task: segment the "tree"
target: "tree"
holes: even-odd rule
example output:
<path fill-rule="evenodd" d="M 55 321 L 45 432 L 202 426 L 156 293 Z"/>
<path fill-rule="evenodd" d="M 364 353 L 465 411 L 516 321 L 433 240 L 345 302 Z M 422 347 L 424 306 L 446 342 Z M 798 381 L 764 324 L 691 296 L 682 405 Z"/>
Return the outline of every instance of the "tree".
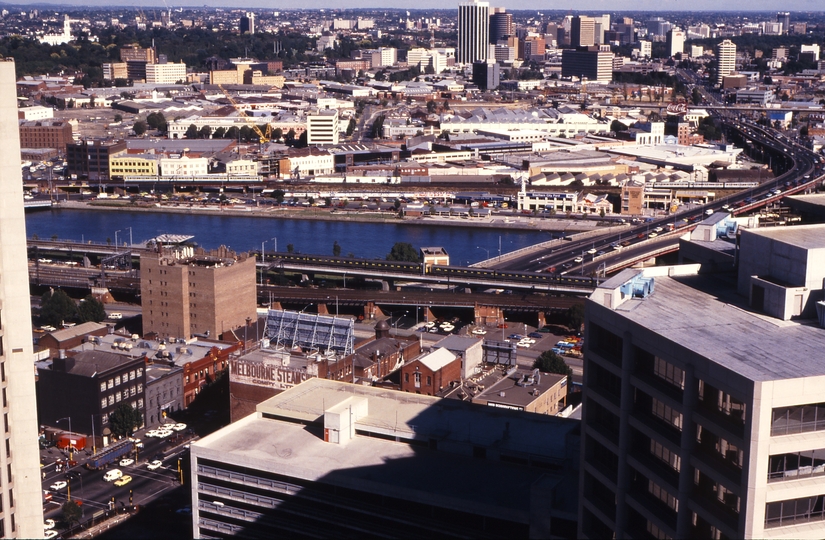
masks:
<path fill-rule="evenodd" d="M 235 140 L 238 139 L 240 131 L 239 130 L 236 126 L 232 126 L 228 129 L 227 129 L 223 137 L 223 138 Z"/>
<path fill-rule="evenodd" d="M 580 303 L 579 304 L 575 304 L 569 308 L 567 312 L 568 326 L 574 331 L 579 331 L 581 327 L 584 322 L 584 305 Z"/>
<path fill-rule="evenodd" d="M 99 322 L 103 321 L 107 316 L 103 303 L 92 295 L 87 295 L 78 306 L 78 317 L 81 322 L 89 322 L 87 321 Z"/>
<path fill-rule="evenodd" d="M 82 516 L 82 510 L 76 501 L 68 501 L 63 504 L 61 509 L 64 521 L 66 521 L 70 526 L 75 523 L 79 523 Z"/>
<path fill-rule="evenodd" d="M 374 121 L 371 127 L 370 133 L 370 137 L 374 139 L 377 138 L 381 138 L 383 135 L 383 126 L 385 119 L 385 115 L 379 115 Z"/>
<path fill-rule="evenodd" d="M 356 126 L 356 122 L 354 118 L 350 118 L 346 131 L 346 135 L 351 137 L 353 133 Z"/>
<path fill-rule="evenodd" d="M 115 114 L 113 120 L 115 123 L 122 122 L 123 118 L 122 115 L 118 114 Z"/>
<path fill-rule="evenodd" d="M 555 353 L 548 350 L 537 357 L 533 364 L 533 368 L 545 373 L 555 373 L 565 375 L 572 377 L 572 370 L 566 363 L 562 357 Z"/>
<path fill-rule="evenodd" d="M 432 114 L 436 111 L 437 107 L 437 103 L 433 100 L 429 100 L 426 104 L 428 113 Z"/>
<path fill-rule="evenodd" d="M 217 127 L 213 133 L 213 138 L 216 139 L 221 139 L 225 138 L 226 133 L 226 129 L 223 127 Z"/>
<path fill-rule="evenodd" d="M 57 289 L 48 291 L 42 295 L 41 300 L 40 318 L 42 322 L 55 327 L 61 326 L 64 322 L 68 322 L 74 319 L 77 315 L 77 307 L 74 301 L 61 289 Z"/>
<path fill-rule="evenodd" d="M 142 416 L 139 410 L 126 403 L 122 403 L 109 415 L 110 429 L 115 436 L 122 437 L 129 435 L 142 424 Z"/>
<path fill-rule="evenodd" d="M 203 125 L 199 131 L 198 138 L 204 139 L 208 139 L 211 137 L 212 133 L 212 128 L 207 125 Z"/>
<path fill-rule="evenodd" d="M 291 244 L 287 244 L 287 252 L 290 253 L 294 253 L 294 245 L 290 243 Z"/>
<path fill-rule="evenodd" d="M 196 139 L 198 136 L 199 131 L 196 125 L 194 124 L 190 124 L 190 125 L 185 133 L 185 138 L 190 139 Z"/>
<path fill-rule="evenodd" d="M 141 120 L 137 120 L 139 121 L 136 121 L 133 127 L 134 132 L 136 136 L 141 136 L 146 132 L 147 128 L 147 123 Z"/>
<path fill-rule="evenodd" d="M 154 112 L 147 115 L 146 123 L 152 128 L 161 132 L 165 133 L 167 130 L 167 122 L 162 112 Z"/>
<path fill-rule="evenodd" d="M 279 141 L 283 136 L 283 132 L 282 128 L 275 128 L 272 132 L 272 139 L 276 141 Z"/>
<path fill-rule="evenodd" d="M 618 120 L 614 120 L 611 122 L 610 129 L 612 132 L 617 133 L 628 130 L 628 128 L 625 124 Z"/>
<path fill-rule="evenodd" d="M 404 242 L 396 242 L 391 249 L 390 253 L 386 256 L 386 260 L 394 261 L 419 262 L 419 256 L 417 251 L 410 243 Z"/>
<path fill-rule="evenodd" d="M 340 245 L 337 241 L 334 241 L 332 252 L 335 257 L 339 257 L 341 253 L 342 250 Z"/>

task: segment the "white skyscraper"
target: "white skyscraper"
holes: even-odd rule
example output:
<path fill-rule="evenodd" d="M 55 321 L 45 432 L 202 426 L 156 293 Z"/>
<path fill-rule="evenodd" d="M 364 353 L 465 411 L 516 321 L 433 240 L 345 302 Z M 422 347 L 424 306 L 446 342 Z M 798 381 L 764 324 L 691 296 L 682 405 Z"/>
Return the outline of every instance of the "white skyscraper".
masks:
<path fill-rule="evenodd" d="M 735 73 L 736 63 L 736 45 L 731 41 L 726 39 L 717 45 L 717 56 L 718 66 L 716 83 L 721 85 L 725 76 Z"/>
<path fill-rule="evenodd" d="M 5 445 L 0 453 L 0 534 L 8 538 L 35 538 L 43 536 L 43 519 L 41 481 L 39 464 L 37 411 L 34 379 L 31 316 L 28 281 L 27 253 L 21 170 L 19 165 L 20 155 L 15 67 L 13 60 L 0 61 L 0 389 L 2 400 Z"/>
<path fill-rule="evenodd" d="M 476 0 L 459 3 L 458 12 L 458 44 L 456 58 L 457 63 L 471 63 L 478 60 L 486 60 L 489 55 L 490 28 L 489 9 L 489 3 Z"/>
<path fill-rule="evenodd" d="M 684 46 L 686 35 L 684 31 L 678 28 L 672 28 L 667 34 L 667 44 L 669 56 L 673 57 L 678 53 L 680 54 L 684 52 Z"/>

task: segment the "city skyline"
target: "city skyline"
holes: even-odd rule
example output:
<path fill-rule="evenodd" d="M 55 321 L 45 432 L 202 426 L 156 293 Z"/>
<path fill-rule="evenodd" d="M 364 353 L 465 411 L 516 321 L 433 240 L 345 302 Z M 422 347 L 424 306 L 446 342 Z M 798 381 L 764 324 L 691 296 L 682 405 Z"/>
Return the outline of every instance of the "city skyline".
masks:
<path fill-rule="evenodd" d="M 591 11 L 619 12 L 625 11 L 659 13 L 674 12 L 713 12 L 724 13 L 739 12 L 748 13 L 769 12 L 778 10 L 817 13 L 825 12 L 818 3 L 812 0 L 798 0 L 794 2 L 781 3 L 765 0 L 753 2 L 738 1 L 726 4 L 725 9 L 719 9 L 718 3 L 707 0 L 687 4 L 674 0 L 663 5 L 658 2 L 649 1 L 637 2 L 630 1 L 610 2 L 603 0 L 592 0 L 567 6 L 550 3 L 533 5 L 526 9 L 522 3 L 510 1 L 495 2 L 495 7 L 502 7 L 515 11 L 568 11 L 572 13 Z M 346 2 L 323 0 L 311 0 L 302 4 L 300 8 L 289 5 L 274 5 L 262 1 L 248 0 L 242 4 L 230 5 L 223 0 L 213 1 L 185 0 L 174 4 L 169 8 L 221 8 L 229 10 L 260 9 L 280 11 L 296 11 L 308 9 L 328 9 L 332 10 L 363 9 L 382 9 L 419 11 L 438 9 L 453 9 L 453 6 L 447 7 L 442 3 L 433 1 L 425 1 L 412 8 L 405 2 L 395 1 L 376 3 L 372 0 L 354 0 Z M 100 0 L 93 0 L 89 2 L 72 1 L 55 3 L 36 1 L 26 1 L 0 4 L 7 7 L 20 6 L 54 9 L 63 9 L 67 7 L 99 9 L 116 8 L 165 8 L 163 1 L 147 2 L 138 6 L 131 0 L 104 2 Z"/>

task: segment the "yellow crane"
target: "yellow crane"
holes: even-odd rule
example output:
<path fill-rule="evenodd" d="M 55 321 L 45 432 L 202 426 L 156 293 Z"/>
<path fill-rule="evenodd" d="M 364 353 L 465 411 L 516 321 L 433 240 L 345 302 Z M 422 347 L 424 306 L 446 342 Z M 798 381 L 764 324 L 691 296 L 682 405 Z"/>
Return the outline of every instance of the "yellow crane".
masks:
<path fill-rule="evenodd" d="M 261 144 L 265 144 L 271 140 L 272 136 L 271 124 L 267 121 L 266 125 L 265 132 L 261 130 L 259 126 L 255 122 L 252 117 L 250 117 L 219 83 L 218 87 L 222 93 L 232 105 L 249 126 L 256 134 L 259 138 Z"/>

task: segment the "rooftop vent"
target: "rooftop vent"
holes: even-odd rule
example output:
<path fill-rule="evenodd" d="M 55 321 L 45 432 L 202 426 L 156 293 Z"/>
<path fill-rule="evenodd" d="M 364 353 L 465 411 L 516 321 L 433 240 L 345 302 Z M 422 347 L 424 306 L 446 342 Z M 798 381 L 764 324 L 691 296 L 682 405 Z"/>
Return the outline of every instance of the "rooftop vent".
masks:
<path fill-rule="evenodd" d="M 626 296 L 630 296 L 634 298 L 645 298 L 654 292 L 654 279 L 645 277 L 641 275 L 637 275 L 620 287 L 622 294 Z"/>

